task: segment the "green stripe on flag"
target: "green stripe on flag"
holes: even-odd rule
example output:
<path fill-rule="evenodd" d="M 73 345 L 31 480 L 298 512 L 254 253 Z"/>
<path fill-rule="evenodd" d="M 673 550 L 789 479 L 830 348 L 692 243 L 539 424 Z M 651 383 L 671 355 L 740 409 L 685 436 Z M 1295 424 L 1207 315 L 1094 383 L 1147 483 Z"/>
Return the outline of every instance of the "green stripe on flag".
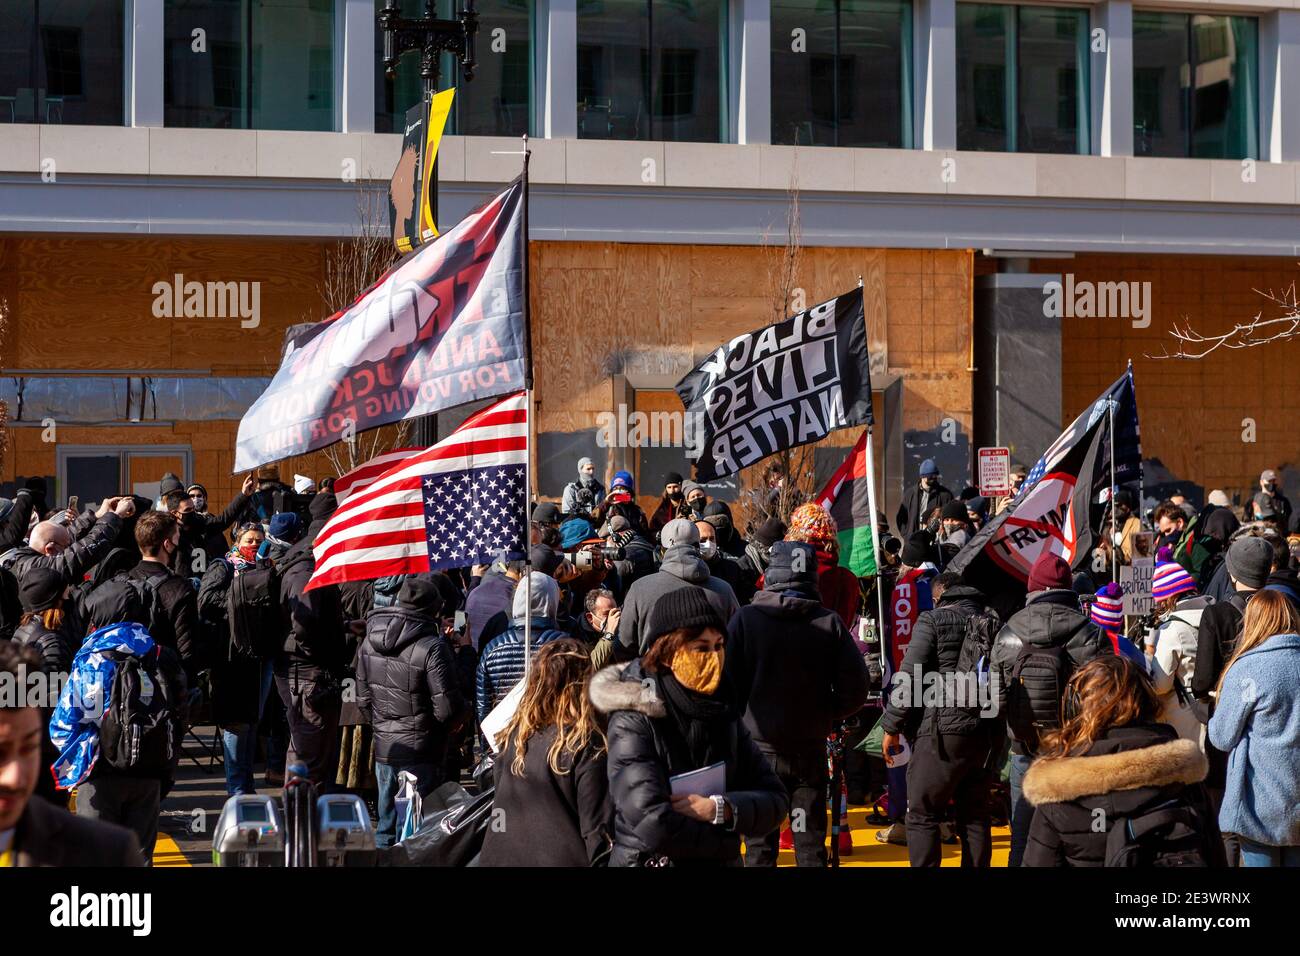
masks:
<path fill-rule="evenodd" d="M 876 575 L 876 564 L 873 553 L 871 528 L 867 525 L 838 532 L 837 537 L 839 545 L 839 564 L 850 569 L 857 576 L 862 577 Z"/>

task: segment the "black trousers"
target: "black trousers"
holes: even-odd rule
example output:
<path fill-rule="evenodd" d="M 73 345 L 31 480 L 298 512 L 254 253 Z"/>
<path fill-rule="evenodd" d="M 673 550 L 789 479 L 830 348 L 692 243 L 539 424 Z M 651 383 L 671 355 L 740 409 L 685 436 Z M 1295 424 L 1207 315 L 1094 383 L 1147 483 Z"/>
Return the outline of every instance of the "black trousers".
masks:
<path fill-rule="evenodd" d="M 318 671 L 298 668 L 290 664 L 285 673 L 277 669 L 275 681 L 279 695 L 284 704 L 290 735 L 286 766 L 298 761 L 306 765 L 309 777 L 317 786 L 327 790 L 332 788 L 337 773 L 339 728 L 342 701 L 340 685 L 329 676 Z"/>
<path fill-rule="evenodd" d="M 797 867 L 823 867 L 827 866 L 826 839 L 828 826 L 827 801 L 829 779 L 825 749 L 813 750 L 795 754 L 781 754 L 759 745 L 765 757 L 786 788 L 791 800 L 790 818 Z M 775 867 L 777 863 L 780 828 L 765 837 L 746 841 L 745 863 L 746 867 Z"/>
<path fill-rule="evenodd" d="M 966 867 L 990 867 L 991 845 L 989 800 L 991 773 L 987 768 L 990 746 L 988 734 L 980 733 L 972 736 L 943 735 L 942 740 L 931 734 L 920 736 L 915 743 L 907 769 L 908 809 L 906 819 L 909 861 L 912 867 L 938 867 L 942 860 L 939 823 L 947 817 L 950 800 L 954 805 L 955 825 L 961 841 L 961 866 Z"/>

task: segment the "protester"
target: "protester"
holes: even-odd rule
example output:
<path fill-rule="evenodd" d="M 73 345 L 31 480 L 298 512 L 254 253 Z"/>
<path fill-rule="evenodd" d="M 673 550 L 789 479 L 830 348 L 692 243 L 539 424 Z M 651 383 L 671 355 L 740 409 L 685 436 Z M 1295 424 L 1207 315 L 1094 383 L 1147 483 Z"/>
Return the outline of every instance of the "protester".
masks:
<path fill-rule="evenodd" d="M 130 497 L 111 497 L 105 499 L 94 513 L 87 511 L 70 527 L 50 521 L 41 521 L 32 529 L 27 545 L 19 546 L 7 560 L 7 567 L 20 585 L 27 570 L 33 568 L 49 568 L 57 572 L 64 583 L 70 585 L 80 583 L 86 572 L 109 553 L 118 537 L 124 520 L 135 513 L 135 501 Z"/>
<path fill-rule="evenodd" d="M 734 690 L 737 710 L 743 714 L 745 727 L 786 788 L 793 813 L 801 815 L 802 826 L 793 832 L 797 866 L 825 867 L 827 766 L 825 741 L 836 723 L 859 711 L 867 699 L 868 683 L 867 667 L 850 633 L 834 612 L 823 607 L 819 599 L 815 549 L 809 544 L 789 542 L 774 543 L 764 585 L 749 606 L 743 607 L 729 622 L 724 674 Z M 746 843 L 746 866 L 776 866 L 778 835 L 775 830 L 763 839 Z"/>
<path fill-rule="evenodd" d="M 1176 548 L 1183 535 L 1188 519 L 1184 510 L 1171 500 L 1165 500 L 1156 509 L 1154 519 L 1158 532 L 1158 536 L 1156 542 L 1157 552 L 1164 547 Z"/>
<path fill-rule="evenodd" d="M 49 776 L 42 745 L 47 736 L 42 709 L 34 706 L 21 694 L 0 704 L 0 870 L 12 867 L 128 867 L 144 865 L 138 839 L 132 829 L 84 816 L 75 816 L 47 800 L 33 796 L 39 780 Z M 35 649 L 0 639 L 0 681 L 20 681 L 43 665 Z"/>
<path fill-rule="evenodd" d="M 478 584 L 469 594 L 465 602 L 465 611 L 468 623 L 468 633 L 473 647 L 477 652 L 508 627 L 511 619 L 513 596 L 516 584 L 524 574 L 525 564 L 524 560 L 508 560 L 503 552 L 502 557 L 494 562 Z"/>
<path fill-rule="evenodd" d="M 30 485 L 39 479 L 29 479 L 28 485 L 16 491 L 13 498 L 0 498 L 0 556 L 20 545 L 26 537 L 33 511 L 40 515 L 45 509 L 43 488 L 44 482 L 40 482 L 40 493 L 35 492 Z"/>
<path fill-rule="evenodd" d="M 303 532 L 301 521 L 297 514 L 290 512 L 274 514 L 270 521 L 264 538 L 262 538 L 256 552 L 257 557 L 266 559 L 277 563 L 301 537 Z M 260 526 L 255 525 L 249 526 L 245 525 L 239 530 L 240 540 L 236 540 L 237 547 L 243 548 L 242 535 L 255 530 L 260 532 Z"/>
<path fill-rule="evenodd" d="M 448 740 L 469 718 L 468 703 L 461 693 L 452 647 L 446 638 L 440 613 L 444 599 L 430 574 L 409 575 L 401 586 L 396 606 L 372 611 L 366 622 L 367 632 L 357 654 L 357 706 L 374 730 L 375 774 L 378 786 L 376 845 L 385 848 L 394 842 L 398 825 L 394 807 L 400 773 L 412 774 L 418 794 L 425 797 L 447 778 Z"/>
<path fill-rule="evenodd" d="M 719 550 L 736 561 L 744 555 L 746 542 L 735 528 L 731 509 L 724 501 L 713 501 L 704 508 L 704 520 L 715 528 Z"/>
<path fill-rule="evenodd" d="M 483 647 L 476 671 L 476 715 L 480 724 L 524 676 L 528 666 L 528 657 L 536 654 L 538 648 L 551 641 L 571 636 L 558 628 L 556 621 L 560 598 L 559 585 L 551 575 L 534 570 L 528 578 L 522 579 L 516 586 L 512 601 L 512 624 Z M 531 633 L 527 633 L 525 625 L 531 618 Z"/>
<path fill-rule="evenodd" d="M 608 589 L 597 587 L 588 591 L 585 597 L 583 611 L 579 624 L 579 638 L 586 647 L 590 656 L 593 669 L 598 670 L 612 659 L 621 612 L 614 593 Z"/>
<path fill-rule="evenodd" d="M 798 506 L 791 515 L 787 540 L 807 543 L 815 547 L 818 567 L 818 588 L 823 605 L 837 613 L 847 628 L 853 628 L 861 602 L 860 584 L 852 571 L 838 564 L 839 544 L 835 522 L 821 505 L 810 502 Z"/>
<path fill-rule="evenodd" d="M 501 749 L 495 764 L 494 812 L 500 812 L 507 825 L 497 828 L 489 827 L 478 862 L 479 866 L 528 866 L 577 867 L 603 864 L 612 850 L 611 813 L 605 739 L 588 692 L 593 671 L 587 651 L 578 641 L 565 638 L 545 644 L 534 658 L 520 702 L 498 738 Z"/>
<path fill-rule="evenodd" d="M 578 462 L 578 479 L 566 485 L 563 491 L 561 509 L 564 515 L 571 517 L 587 517 L 592 515 L 595 509 L 606 497 L 605 488 L 595 477 L 595 465 L 590 457 L 581 457 Z"/>
<path fill-rule="evenodd" d="M 654 635 L 649 632 L 652 610 L 667 594 L 686 587 L 696 587 L 707 592 L 708 598 L 722 620 L 727 621 L 740 607 L 731 587 L 723 581 L 713 578 L 699 551 L 699 529 L 690 520 L 682 518 L 668 522 L 660 535 L 665 550 L 659 570 L 636 581 L 627 592 L 618 628 L 618 643 L 616 654 L 624 661 L 647 651 Z"/>
<path fill-rule="evenodd" d="M 967 519 L 970 526 L 972 535 L 985 525 L 988 518 L 989 501 L 985 496 L 975 495 L 966 501 Z"/>
<path fill-rule="evenodd" d="M 1091 621 L 1099 627 L 1110 641 L 1114 654 L 1125 656 L 1146 669 L 1147 663 L 1143 653 L 1122 631 L 1124 625 L 1123 604 L 1123 589 L 1118 583 L 1110 582 L 1096 592 L 1094 599 L 1088 606 L 1088 615 Z"/>
<path fill-rule="evenodd" d="M 695 521 L 695 526 L 699 536 L 699 554 L 707 565 L 711 577 L 725 582 L 737 597 L 738 604 L 748 603 L 740 597 L 746 593 L 746 583 L 738 563 L 723 551 L 718 541 L 716 526 L 707 520 Z M 746 596 L 752 596 L 752 590 Z"/>
<path fill-rule="evenodd" d="M 1274 521 L 1283 533 L 1290 529 L 1292 506 L 1287 497 L 1282 492 L 1277 473 L 1272 469 L 1265 469 L 1261 474 L 1259 480 L 1259 489 L 1251 500 L 1249 516 L 1252 520 L 1265 520 Z"/>
<path fill-rule="evenodd" d="M 1038 751 L 1040 732 L 1059 726 L 1061 699 L 1071 672 L 1099 655 L 1112 653 L 1109 639 L 1081 611 L 1076 594 L 1072 591 L 1069 565 L 1056 554 L 1044 550 L 1030 569 L 1025 607 L 1010 617 L 998 634 L 991 659 L 998 692 L 998 713 L 1005 717 L 1012 740 L 1011 775 L 1012 804 L 1010 866 L 1021 866 L 1034 808 L 1023 796 L 1023 780 Z"/>
<path fill-rule="evenodd" d="M 661 595 L 654 604 L 647 627 L 647 648 L 640 660 L 602 670 L 591 683 L 590 697 L 597 710 L 607 716 L 609 790 L 614 809 L 614 847 L 608 864 L 612 866 L 658 866 L 741 865 L 740 839 L 759 840 L 777 828 L 790 807 L 784 784 L 767 763 L 742 722 L 729 681 L 724 678 L 724 621 L 704 589 L 680 586 Z M 673 794 L 671 777 L 712 767 L 721 762 L 723 784 L 687 788 L 693 792 Z"/>
<path fill-rule="evenodd" d="M 69 672 L 74 657 L 81 644 L 81 636 L 75 632 L 73 619 L 65 608 L 65 583 L 57 572 L 49 568 L 33 568 L 25 576 L 20 589 L 22 617 L 12 639 L 14 643 L 31 647 L 40 654 L 44 672 L 49 675 L 64 674 Z"/>
<path fill-rule="evenodd" d="M 683 481 L 681 473 L 670 472 L 665 475 L 663 492 L 659 503 L 650 520 L 649 526 L 652 533 L 657 537 L 668 522 L 678 517 L 688 517 L 683 490 L 682 489 Z"/>
<path fill-rule="evenodd" d="M 155 644 L 144 626 L 148 615 L 134 587 L 116 586 L 116 580 L 93 591 L 86 604 L 90 631 L 74 660 L 71 672 L 49 725 L 50 738 L 61 751 L 52 769 L 59 790 L 75 789 L 77 815 L 127 826 L 135 833 L 145 865 L 151 865 L 156 840 L 161 799 L 171 787 L 188 716 L 185 674 L 173 649 Z M 122 725 L 124 702 L 114 696 L 128 684 L 116 681 L 120 668 L 128 668 L 137 675 L 129 683 L 138 688 L 139 706 L 146 707 L 153 720 L 142 727 Z M 169 514 L 150 512 L 164 522 L 171 522 Z M 104 730 L 114 732 L 105 740 Z"/>
<path fill-rule="evenodd" d="M 951 556 L 955 556 L 974 534 L 966 503 L 960 500 L 953 500 L 944 505 L 940 513 L 938 542 Z"/>
<path fill-rule="evenodd" d="M 770 550 L 775 543 L 785 538 L 787 526 L 777 518 L 768 518 L 754 531 L 746 545 L 744 555 L 741 559 L 741 567 L 746 576 L 754 581 L 756 589 L 758 580 L 764 576 L 770 557 Z"/>
<path fill-rule="evenodd" d="M 1201 746 L 1204 734 L 1203 724 L 1197 717 L 1190 689 L 1195 668 L 1199 625 L 1206 603 L 1197 593 L 1195 583 L 1182 566 L 1172 562 L 1156 564 L 1153 579 L 1153 594 L 1157 626 L 1148 630 L 1145 637 L 1145 653 L 1153 687 L 1161 702 L 1159 720 L 1174 727 L 1180 737 Z"/>
<path fill-rule="evenodd" d="M 181 548 L 182 530 L 171 513 L 155 511 L 142 515 L 136 523 L 135 537 L 142 556 L 140 561 L 127 575 L 128 580 L 139 584 L 144 598 L 150 635 L 158 645 L 175 649 L 186 671 L 187 679 L 193 684 L 199 672 L 209 666 L 199 626 L 196 591 L 187 579 L 169 570 L 176 565 L 175 556 Z"/>
<path fill-rule="evenodd" d="M 1213 746 L 1228 754 L 1226 785 L 1218 820 L 1221 830 L 1238 838 L 1243 867 L 1300 867 L 1300 767 L 1295 759 L 1300 747 L 1300 615 L 1285 596 L 1265 589 L 1257 593 L 1246 605 L 1240 640 L 1217 686 L 1216 705 L 1207 730 Z"/>
<path fill-rule="evenodd" d="M 196 519 L 190 519 L 198 529 L 194 543 L 204 550 L 207 560 L 215 560 L 227 551 L 225 531 L 246 511 L 254 486 L 254 477 L 250 474 L 243 480 L 240 491 L 223 511 L 214 515 L 208 511 L 209 502 L 205 486 L 197 483 L 190 485 L 184 492 L 190 499 Z"/>
<path fill-rule="evenodd" d="M 1204 788 L 1200 784 L 1207 772 L 1206 759 L 1194 742 L 1178 738 L 1170 727 L 1157 721 L 1160 703 L 1144 672 L 1127 658 L 1108 655 L 1083 664 L 1071 677 L 1066 694 L 1068 702 L 1061 727 L 1043 734 L 1038 757 L 1022 782 L 1025 797 L 1035 808 L 1023 865 L 1033 867 L 1095 867 L 1120 865 L 1116 852 L 1135 840 L 1139 845 L 1138 865 L 1222 865 L 1222 856 Z M 1135 836 L 1167 818 L 1174 828 L 1154 828 L 1148 836 Z"/>
<path fill-rule="evenodd" d="M 953 493 L 940 483 L 940 470 L 933 459 L 925 459 L 920 466 L 918 482 L 905 496 L 896 517 L 896 524 L 899 534 L 905 538 L 926 526 L 934 512 L 940 509 L 954 499 Z"/>
<path fill-rule="evenodd" d="M 682 483 L 682 489 L 685 499 L 685 516 L 694 521 L 703 520 L 705 511 L 708 505 L 707 495 L 703 487 L 694 481 L 688 480 Z"/>

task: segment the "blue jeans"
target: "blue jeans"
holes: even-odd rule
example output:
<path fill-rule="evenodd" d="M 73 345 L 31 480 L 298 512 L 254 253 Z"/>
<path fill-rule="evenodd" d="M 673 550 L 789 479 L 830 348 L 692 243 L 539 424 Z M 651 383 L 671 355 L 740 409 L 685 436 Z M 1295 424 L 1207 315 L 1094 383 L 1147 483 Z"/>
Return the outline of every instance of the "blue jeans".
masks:
<path fill-rule="evenodd" d="M 227 795 L 256 794 L 253 769 L 260 718 L 265 709 L 266 700 L 272 684 L 272 666 L 268 661 L 263 667 L 258 722 L 229 725 L 221 728 Z M 280 756 L 281 768 L 283 764 L 283 747 Z M 268 748 L 268 767 L 270 764 L 270 748 Z"/>
<path fill-rule="evenodd" d="M 1011 833 L 1010 849 L 1008 867 L 1020 867 L 1028 841 L 1028 836 L 1034 813 L 1034 807 L 1024 797 L 1022 787 L 1024 777 L 1032 762 L 1032 757 L 1013 753 L 1011 757 L 1010 780 L 1012 806 L 1010 823 Z"/>
<path fill-rule="evenodd" d="M 398 792 L 398 775 L 404 771 L 414 774 L 417 779 L 417 790 L 423 798 L 442 782 L 442 769 L 435 764 L 427 763 L 398 765 L 375 762 L 375 773 L 378 789 L 377 805 L 379 818 L 376 828 L 376 846 L 380 848 L 388 847 L 395 843 L 398 823 L 396 816 L 395 799 Z"/>
<path fill-rule="evenodd" d="M 1241 855 L 1241 867 L 1282 867 L 1295 868 L 1300 867 L 1300 846 L 1278 847 L 1254 843 L 1243 837 L 1238 837 Z"/>

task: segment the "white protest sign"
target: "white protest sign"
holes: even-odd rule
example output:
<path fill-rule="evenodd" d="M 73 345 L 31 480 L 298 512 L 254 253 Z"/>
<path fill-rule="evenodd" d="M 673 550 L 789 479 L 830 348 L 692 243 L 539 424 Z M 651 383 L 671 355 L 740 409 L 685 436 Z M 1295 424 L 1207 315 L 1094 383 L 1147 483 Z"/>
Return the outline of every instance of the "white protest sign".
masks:
<path fill-rule="evenodd" d="M 978 450 L 978 485 L 981 496 L 994 497 L 1011 494 L 1010 471 L 1010 450 L 1005 447 L 983 447 Z"/>

